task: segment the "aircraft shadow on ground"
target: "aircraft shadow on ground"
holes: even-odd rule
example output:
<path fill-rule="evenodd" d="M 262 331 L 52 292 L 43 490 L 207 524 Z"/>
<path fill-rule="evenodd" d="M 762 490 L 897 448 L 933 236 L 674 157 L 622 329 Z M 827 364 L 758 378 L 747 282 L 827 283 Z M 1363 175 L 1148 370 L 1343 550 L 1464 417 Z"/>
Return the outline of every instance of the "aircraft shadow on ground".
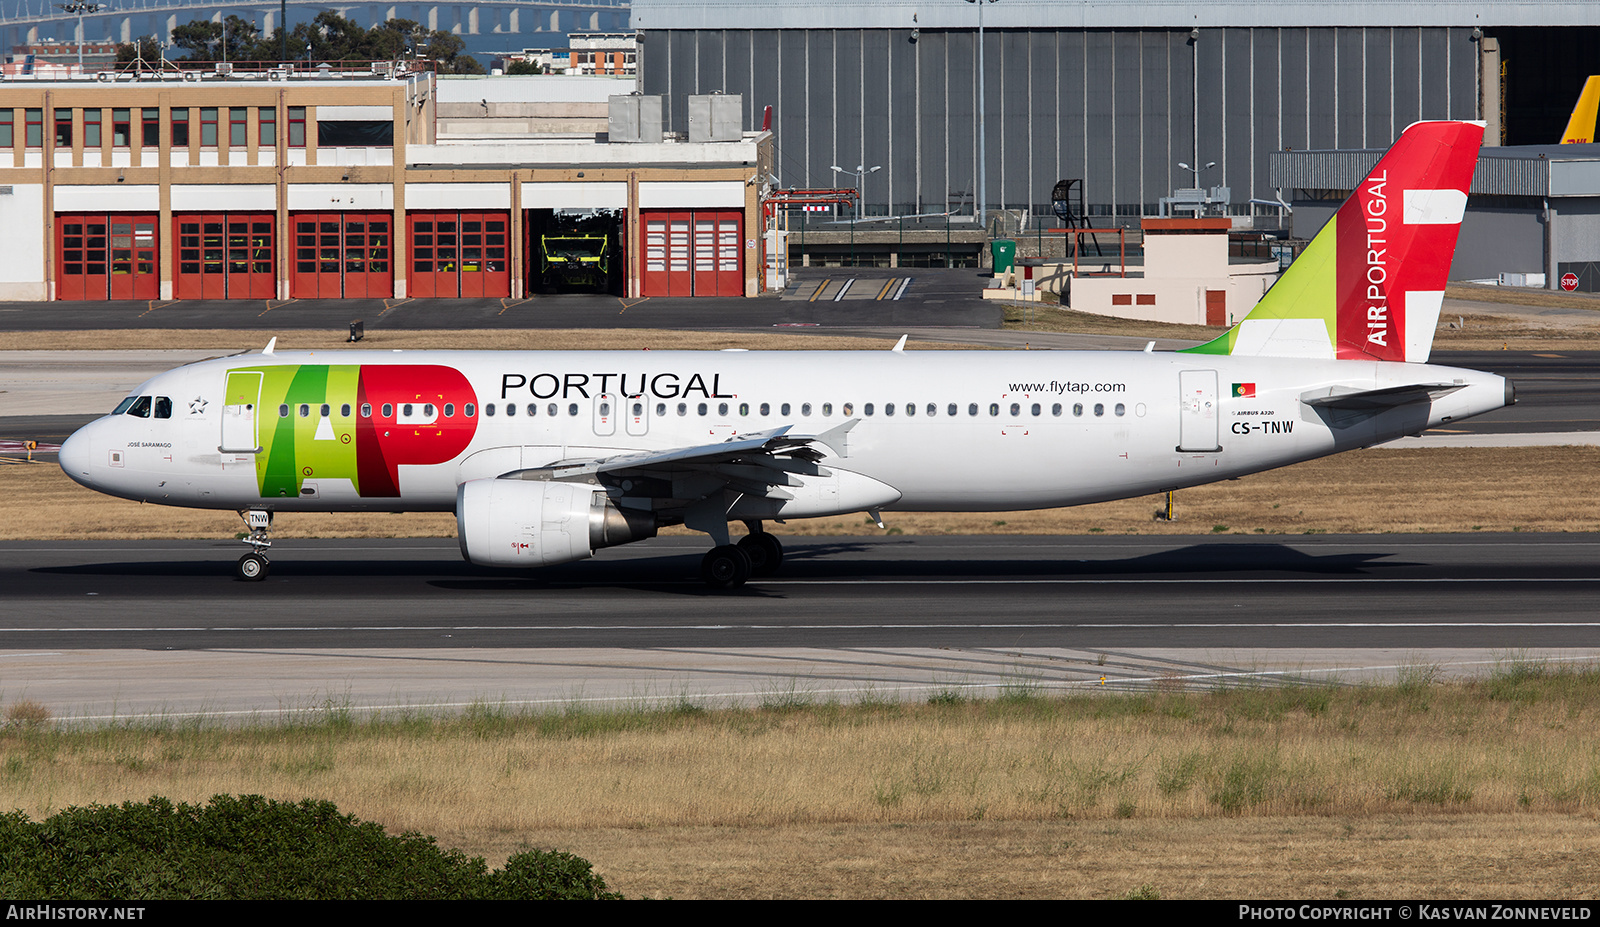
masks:
<path fill-rule="evenodd" d="M 790 547 L 777 579 L 818 580 L 834 579 L 1085 578 L 1140 576 L 1201 579 L 1219 574 L 1355 576 L 1426 566 L 1420 562 L 1395 560 L 1385 551 L 1314 554 L 1283 544 L 1198 544 L 1139 556 L 1086 559 L 1015 557 L 1006 559 L 930 557 L 926 559 L 872 556 L 882 542 L 838 542 Z M 603 553 L 593 560 L 530 571 L 499 571 L 447 559 L 432 561 L 381 559 L 296 559 L 291 553 L 274 559 L 266 585 L 277 579 L 348 579 L 352 581 L 403 577 L 419 579 L 435 588 L 457 591 L 506 591 L 597 586 L 666 592 L 682 595 L 728 594 L 706 588 L 697 581 L 700 551 L 608 561 Z M 126 561 L 32 568 L 29 573 L 63 576 L 138 577 L 148 579 L 206 578 L 232 580 L 232 562 L 176 559 L 165 561 Z M 734 594 L 776 595 L 762 590 L 762 578 L 756 578 Z"/>

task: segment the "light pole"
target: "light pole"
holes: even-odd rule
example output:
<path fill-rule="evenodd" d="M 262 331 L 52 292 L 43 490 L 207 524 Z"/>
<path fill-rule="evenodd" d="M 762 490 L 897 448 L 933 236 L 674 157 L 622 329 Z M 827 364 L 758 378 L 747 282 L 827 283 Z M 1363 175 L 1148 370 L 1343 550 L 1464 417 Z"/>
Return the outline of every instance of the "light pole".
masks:
<path fill-rule="evenodd" d="M 875 166 L 867 168 L 859 164 L 855 170 L 851 171 L 836 165 L 829 168 L 835 172 L 852 173 L 855 177 L 855 188 L 857 195 L 857 219 L 862 218 L 862 199 L 863 179 L 865 175 L 881 170 L 882 166 Z"/>
<path fill-rule="evenodd" d="M 81 76 L 83 72 L 84 60 L 83 54 L 84 34 L 84 15 L 96 13 L 108 8 L 108 4 L 95 3 L 82 0 L 71 0 L 71 2 L 54 5 L 59 9 L 70 14 L 76 14 L 78 21 L 77 30 L 78 60 L 78 71 Z"/>
<path fill-rule="evenodd" d="M 978 6 L 977 102 L 978 132 L 977 185 L 977 201 L 975 205 L 975 217 L 980 225 L 986 226 L 985 218 L 986 200 L 986 153 L 984 45 L 983 9 L 986 3 L 993 3 L 997 0 L 965 0 Z"/>
<path fill-rule="evenodd" d="M 1202 167 L 1192 167 L 1188 164 L 1183 162 L 1177 162 L 1179 167 L 1191 172 L 1194 176 L 1194 188 L 1199 190 L 1199 175 L 1202 170 L 1209 169 L 1215 166 L 1216 162 L 1208 162 Z"/>

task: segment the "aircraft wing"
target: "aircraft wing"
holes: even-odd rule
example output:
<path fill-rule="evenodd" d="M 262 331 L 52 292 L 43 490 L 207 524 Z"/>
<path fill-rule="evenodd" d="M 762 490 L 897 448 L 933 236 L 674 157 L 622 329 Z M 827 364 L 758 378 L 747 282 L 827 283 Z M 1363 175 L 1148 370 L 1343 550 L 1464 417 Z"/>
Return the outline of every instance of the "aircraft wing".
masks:
<path fill-rule="evenodd" d="M 734 436 L 723 441 L 688 447 L 623 453 L 589 460 L 560 462 L 551 466 L 505 474 L 503 478 L 578 481 L 603 475 L 663 476 L 687 472 L 708 476 L 730 488 L 752 495 L 779 500 L 790 496 L 778 487 L 799 485 L 799 476 L 828 476 L 817 464 L 826 455 L 811 445 L 820 444 L 842 457 L 847 455 L 846 436 L 860 419 L 852 419 L 821 434 L 793 434 L 791 425 Z"/>

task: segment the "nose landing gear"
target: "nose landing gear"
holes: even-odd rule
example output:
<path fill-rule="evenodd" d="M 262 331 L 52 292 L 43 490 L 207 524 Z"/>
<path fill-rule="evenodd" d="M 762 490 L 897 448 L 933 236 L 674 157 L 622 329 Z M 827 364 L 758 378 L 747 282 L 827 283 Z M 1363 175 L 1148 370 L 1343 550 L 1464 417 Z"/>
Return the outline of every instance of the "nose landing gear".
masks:
<path fill-rule="evenodd" d="M 260 581 L 266 577 L 271 567 L 265 552 L 272 546 L 268 536 L 272 519 L 272 511 L 252 510 L 240 510 L 241 517 L 245 520 L 249 533 L 241 541 L 252 548 L 251 552 L 245 554 L 237 562 L 235 572 L 238 579 L 249 582 Z"/>

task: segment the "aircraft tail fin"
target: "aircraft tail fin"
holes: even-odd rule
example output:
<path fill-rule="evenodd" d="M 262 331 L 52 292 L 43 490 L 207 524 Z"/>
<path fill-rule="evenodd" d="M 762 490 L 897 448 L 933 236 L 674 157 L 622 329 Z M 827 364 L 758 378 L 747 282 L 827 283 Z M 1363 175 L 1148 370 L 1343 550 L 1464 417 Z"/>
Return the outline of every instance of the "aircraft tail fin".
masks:
<path fill-rule="evenodd" d="M 1588 77 L 1570 118 L 1561 140 L 1561 144 L 1574 144 L 1589 143 L 1595 141 L 1597 115 L 1600 111 L 1600 75 L 1593 75 Z"/>
<path fill-rule="evenodd" d="M 1184 350 L 1188 353 L 1427 362 L 1484 129 L 1483 122 L 1429 121 L 1408 126 L 1301 254 L 1244 319 L 1218 339 Z"/>

